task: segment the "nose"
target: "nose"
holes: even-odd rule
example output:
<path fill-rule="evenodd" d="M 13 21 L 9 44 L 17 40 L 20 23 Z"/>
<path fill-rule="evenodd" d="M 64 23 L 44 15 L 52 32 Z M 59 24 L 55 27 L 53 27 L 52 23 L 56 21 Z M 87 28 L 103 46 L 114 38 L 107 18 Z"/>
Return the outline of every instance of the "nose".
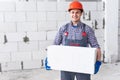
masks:
<path fill-rule="evenodd" d="M 74 13 L 73 12 L 73 16 L 76 16 L 78 14 Z"/>

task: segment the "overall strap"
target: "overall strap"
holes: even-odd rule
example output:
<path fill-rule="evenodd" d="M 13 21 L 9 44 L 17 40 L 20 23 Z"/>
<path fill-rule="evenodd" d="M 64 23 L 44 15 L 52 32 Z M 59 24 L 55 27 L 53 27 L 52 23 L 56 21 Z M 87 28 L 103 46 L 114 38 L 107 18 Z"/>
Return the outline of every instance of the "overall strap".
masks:
<path fill-rule="evenodd" d="M 83 32 L 85 32 L 86 23 L 85 25 L 83 22 Z"/>
<path fill-rule="evenodd" d="M 65 41 L 67 39 L 68 35 L 69 34 L 67 30 L 68 30 L 68 23 L 67 25 L 66 23 L 65 28 L 63 32 L 63 33 L 65 37 Z"/>
<path fill-rule="evenodd" d="M 64 32 L 67 31 L 68 27 L 68 24 L 66 24 L 65 27 Z"/>

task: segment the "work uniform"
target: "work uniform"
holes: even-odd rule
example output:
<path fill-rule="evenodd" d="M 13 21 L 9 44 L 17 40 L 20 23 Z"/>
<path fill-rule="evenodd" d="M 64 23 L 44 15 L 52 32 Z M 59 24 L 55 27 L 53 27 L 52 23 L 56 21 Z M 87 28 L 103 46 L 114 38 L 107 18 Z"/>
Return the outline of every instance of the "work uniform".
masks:
<path fill-rule="evenodd" d="M 99 48 L 99 45 L 96 38 L 93 30 L 92 29 L 92 28 L 85 24 L 81 22 L 78 23 L 77 26 L 73 26 L 72 23 L 73 22 L 70 22 L 66 24 L 61 27 L 60 28 L 56 36 L 54 41 L 54 45 L 61 45 L 70 46 L 85 47 L 89 47 L 89 45 L 92 47 Z M 61 71 L 61 80 L 74 80 L 75 75 L 77 79 L 78 80 L 90 80 L 90 74 L 77 73 L 75 72 Z"/>

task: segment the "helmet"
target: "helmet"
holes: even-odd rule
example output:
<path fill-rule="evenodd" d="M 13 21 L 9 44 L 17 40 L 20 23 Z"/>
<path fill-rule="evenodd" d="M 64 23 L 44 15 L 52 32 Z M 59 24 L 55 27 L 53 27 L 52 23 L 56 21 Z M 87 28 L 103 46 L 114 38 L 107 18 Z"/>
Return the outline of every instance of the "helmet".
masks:
<path fill-rule="evenodd" d="M 81 3 L 80 2 L 75 0 L 76 1 L 74 1 L 70 3 L 68 11 L 72 10 L 73 9 L 79 9 L 83 11 L 83 7 Z"/>

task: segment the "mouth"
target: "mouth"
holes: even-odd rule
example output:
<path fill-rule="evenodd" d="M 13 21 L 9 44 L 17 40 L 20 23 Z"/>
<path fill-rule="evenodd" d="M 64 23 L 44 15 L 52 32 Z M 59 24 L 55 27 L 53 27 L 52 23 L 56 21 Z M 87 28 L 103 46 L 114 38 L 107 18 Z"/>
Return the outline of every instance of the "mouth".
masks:
<path fill-rule="evenodd" d="M 77 19 L 77 17 L 72 17 L 73 19 Z"/>

